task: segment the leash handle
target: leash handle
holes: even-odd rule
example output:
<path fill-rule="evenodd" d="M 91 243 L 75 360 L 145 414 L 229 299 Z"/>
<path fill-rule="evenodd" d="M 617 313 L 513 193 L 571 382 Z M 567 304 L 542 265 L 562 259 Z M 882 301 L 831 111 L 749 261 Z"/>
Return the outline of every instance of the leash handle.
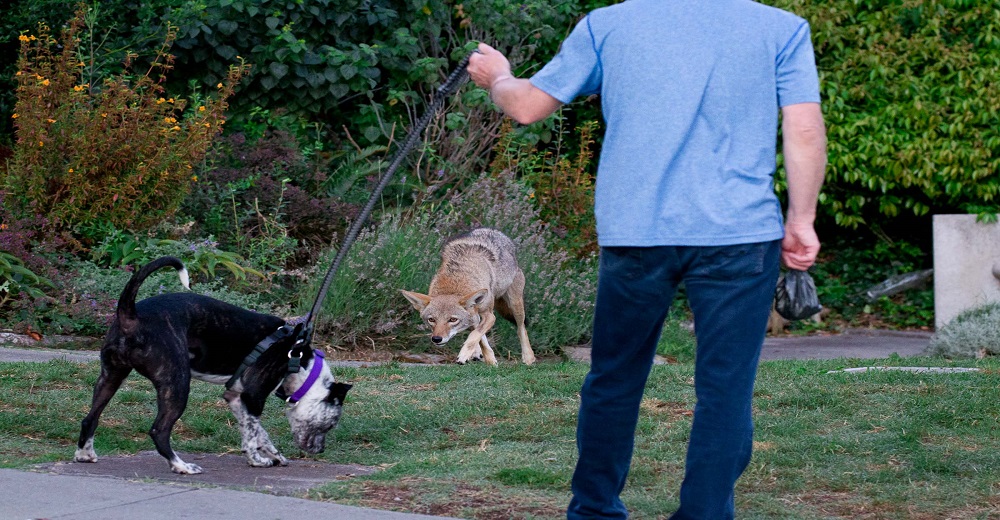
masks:
<path fill-rule="evenodd" d="M 406 156 L 417 142 L 422 132 L 444 103 L 445 99 L 455 93 L 468 76 L 467 67 L 471 54 L 463 58 L 441 86 L 436 91 L 425 113 L 411 130 L 402 146 L 398 148 L 387 170 L 374 190 L 360 213 L 350 227 L 332 263 L 325 276 L 315 300 L 306 318 L 303 333 L 307 345 L 311 345 L 314 328 L 314 320 L 320 309 L 333 278 L 343 260 L 371 213 L 379 197 Z"/>

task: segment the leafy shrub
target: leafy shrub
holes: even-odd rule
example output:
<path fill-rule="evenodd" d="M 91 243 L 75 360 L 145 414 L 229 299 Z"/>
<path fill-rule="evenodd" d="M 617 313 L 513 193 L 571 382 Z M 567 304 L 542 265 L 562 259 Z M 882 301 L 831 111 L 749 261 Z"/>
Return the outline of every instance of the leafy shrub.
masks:
<path fill-rule="evenodd" d="M 305 160 L 295 138 L 285 132 L 268 132 L 253 142 L 240 133 L 225 136 L 209 153 L 206 168 L 197 181 L 198 189 L 190 194 L 183 203 L 182 217 L 197 223 L 197 233 L 217 236 L 225 247 L 238 251 L 259 267 L 274 271 L 289 267 L 298 267 L 315 261 L 318 252 L 345 229 L 347 223 L 358 211 L 356 207 L 327 194 L 329 180 L 322 162 Z"/>
<path fill-rule="evenodd" d="M 334 344 L 358 345 L 366 336 L 416 338 L 419 333 L 410 321 L 412 308 L 398 291 L 402 289 L 426 288 L 440 258 L 440 247 L 445 237 L 433 226 L 428 214 L 421 214 L 405 222 L 399 217 L 385 216 L 377 228 L 363 229 L 332 281 L 316 323 L 317 330 L 329 335 Z M 324 258 L 307 277 L 312 283 L 305 286 L 300 299 L 300 308 L 304 311 L 311 307 L 324 277 L 336 253 L 336 248 L 331 248 Z"/>
<path fill-rule="evenodd" d="M 0 251 L 0 308 L 9 300 L 22 292 L 35 299 L 45 295 L 40 287 L 55 287 L 51 281 L 31 271 L 16 257 L 4 251 Z"/>
<path fill-rule="evenodd" d="M 536 148 L 515 137 L 509 122 L 505 123 L 501 136 L 495 148 L 495 156 L 491 165 L 492 172 L 511 171 L 519 174 L 521 181 L 530 187 L 532 191 L 529 196 L 539 209 L 540 217 L 554 226 L 554 231 L 568 250 L 581 254 L 594 253 L 597 249 L 596 224 L 593 211 L 594 201 L 594 187 L 592 167 L 594 134 L 598 127 L 597 121 L 588 121 L 577 127 L 575 143 L 579 147 L 571 152 L 564 149 L 563 131 L 557 132 L 558 138 L 551 149 L 539 152 Z"/>
<path fill-rule="evenodd" d="M 874 301 L 869 301 L 866 295 L 867 290 L 893 276 L 915 271 L 929 267 L 930 257 L 920 248 L 906 241 L 865 240 L 856 237 L 851 239 L 834 239 L 825 244 L 817 263 L 811 270 L 815 282 L 820 303 L 832 312 L 824 322 L 829 325 L 870 326 L 908 328 L 933 328 L 933 294 L 931 290 L 913 290 L 891 296 L 884 296 Z M 792 330 L 814 326 L 807 320 L 791 323 Z"/>
<path fill-rule="evenodd" d="M 120 73 L 125 51 L 136 53 L 141 61 L 155 54 L 163 33 L 161 14 L 169 7 L 179 4 L 182 0 L 104 0 L 88 2 L 77 0 L 8 0 L 0 3 L 0 144 L 8 141 L 13 131 L 10 116 L 14 113 L 17 63 L 20 48 L 19 35 L 32 32 L 42 23 L 50 27 L 58 27 L 73 17 L 82 4 L 86 3 L 84 20 L 86 29 L 82 35 L 81 47 L 87 50 L 88 58 L 82 73 L 87 83 L 98 84 L 95 78 Z"/>
<path fill-rule="evenodd" d="M 146 229 L 172 214 L 189 188 L 194 169 L 223 123 L 226 100 L 248 68 L 243 65 L 232 67 L 226 80 L 218 85 L 218 94 L 188 108 L 186 100 L 163 97 L 162 82 L 172 63 L 166 51 L 173 36 L 169 35 L 146 74 L 133 75 L 128 57 L 123 74 L 106 79 L 98 86 L 81 80 L 80 35 L 83 11 L 68 25 L 57 43 L 46 26 L 40 26 L 38 35 L 22 35 L 15 119 L 17 138 L 13 156 L 3 182 L 10 201 L 21 205 L 22 211 L 46 214 L 55 229 L 71 229 L 85 222 L 104 221 L 118 228 Z"/>
<path fill-rule="evenodd" d="M 934 334 L 926 351 L 927 355 L 941 356 L 951 358 L 981 358 L 987 356 L 1000 355 L 1000 303 L 993 302 L 982 306 L 964 311 L 950 321 Z"/>
<path fill-rule="evenodd" d="M 814 2 L 802 0 L 777 0 L 768 3 L 796 12 L 810 21 L 818 62 L 829 141 L 829 162 L 822 206 L 827 215 L 845 227 L 873 226 L 906 213 L 917 215 L 946 212 L 997 213 L 1000 190 L 1000 138 L 995 131 L 1000 124 L 1000 85 L 995 81 L 1000 74 L 1000 18 L 995 3 L 963 0 L 858 2 L 853 0 Z"/>

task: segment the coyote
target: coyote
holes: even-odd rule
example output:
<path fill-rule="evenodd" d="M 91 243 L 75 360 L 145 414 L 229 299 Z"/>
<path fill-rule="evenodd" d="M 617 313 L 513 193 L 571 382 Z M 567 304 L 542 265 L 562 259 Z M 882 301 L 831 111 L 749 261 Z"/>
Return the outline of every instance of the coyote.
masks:
<path fill-rule="evenodd" d="M 462 330 L 473 329 L 459 352 L 457 362 L 463 364 L 473 358 L 484 358 L 487 363 L 497 366 L 497 361 L 485 335 L 495 323 L 494 307 L 504 317 L 516 325 L 521 348 L 521 361 L 529 365 L 536 361 L 525 329 L 525 307 L 523 297 L 525 278 L 516 261 L 514 243 L 497 229 L 478 228 L 447 241 L 442 250 L 442 263 L 431 282 L 428 295 L 402 290 L 401 291 L 432 329 L 431 340 L 437 345 L 442 345 Z"/>

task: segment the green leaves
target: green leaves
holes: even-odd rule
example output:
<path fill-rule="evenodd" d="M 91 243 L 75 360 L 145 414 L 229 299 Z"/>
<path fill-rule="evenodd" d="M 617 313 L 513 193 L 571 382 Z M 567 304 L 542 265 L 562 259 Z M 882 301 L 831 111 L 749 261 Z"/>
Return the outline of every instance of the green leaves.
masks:
<path fill-rule="evenodd" d="M 792 0 L 773 3 L 805 17 L 811 24 L 821 78 L 823 101 L 829 141 L 829 164 L 824 208 L 838 224 L 852 228 L 908 213 L 917 216 L 946 211 L 975 212 L 984 208 L 996 213 L 1000 208 L 996 200 L 1000 189 L 1000 138 L 997 133 L 1000 123 L 1000 56 L 1000 16 L 996 2 L 969 2 L 963 1 L 862 3 L 845 0 L 821 3 Z"/>
<path fill-rule="evenodd" d="M 20 292 L 24 292 L 33 298 L 39 298 L 45 296 L 42 287 L 54 288 L 54 284 L 48 279 L 38 275 L 29 269 L 16 257 L 4 251 L 0 251 L 0 302 L 6 301 L 9 294 L 16 294 Z"/>

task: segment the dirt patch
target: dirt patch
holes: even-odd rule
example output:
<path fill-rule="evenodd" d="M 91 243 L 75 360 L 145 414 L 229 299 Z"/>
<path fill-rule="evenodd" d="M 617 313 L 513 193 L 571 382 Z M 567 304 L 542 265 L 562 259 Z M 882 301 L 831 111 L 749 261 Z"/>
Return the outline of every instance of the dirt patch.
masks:
<path fill-rule="evenodd" d="M 365 507 L 383 510 L 402 511 L 427 515 L 466 518 L 473 520 L 509 520 L 515 518 L 557 519 L 565 517 L 565 503 L 543 503 L 541 498 L 535 502 L 526 502 L 524 496 L 514 497 L 503 496 L 494 486 L 481 488 L 458 482 L 454 486 L 441 500 L 428 498 L 433 494 L 427 491 L 432 488 L 436 490 L 440 488 L 440 482 L 417 478 L 406 478 L 394 483 L 368 482 L 361 483 L 359 505 Z"/>
<path fill-rule="evenodd" d="M 255 468 L 248 465 L 245 456 L 229 454 L 181 454 L 185 461 L 202 466 L 204 473 L 196 475 L 181 475 L 171 472 L 165 459 L 154 451 L 145 451 L 132 456 L 118 456 L 100 457 L 97 463 L 62 462 L 39 465 L 34 469 L 64 475 L 110 477 L 133 480 L 138 479 L 197 485 L 205 485 L 264 492 L 281 495 L 298 496 L 311 489 L 331 482 L 374 473 L 378 468 L 356 465 L 340 465 L 302 459 L 291 459 L 288 466 L 265 468 Z"/>

